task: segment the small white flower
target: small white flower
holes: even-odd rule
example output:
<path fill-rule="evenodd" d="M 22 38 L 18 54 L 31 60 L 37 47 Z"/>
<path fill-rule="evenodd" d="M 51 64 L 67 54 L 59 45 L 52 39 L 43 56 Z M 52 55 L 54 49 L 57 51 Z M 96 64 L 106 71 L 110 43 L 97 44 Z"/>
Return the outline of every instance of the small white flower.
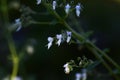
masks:
<path fill-rule="evenodd" d="M 80 15 L 81 5 L 80 3 L 78 4 L 77 4 L 75 8 L 76 8 L 76 14 L 79 18 Z"/>
<path fill-rule="evenodd" d="M 35 4 L 39 5 L 41 2 L 41 0 L 37 0 L 37 3 Z"/>
<path fill-rule="evenodd" d="M 62 34 L 60 34 L 58 35 L 57 33 L 56 37 L 58 40 L 56 44 L 57 44 L 59 47 L 62 41 Z"/>
<path fill-rule="evenodd" d="M 66 68 L 64 70 L 66 74 L 69 74 L 70 72 L 69 64 L 67 63 L 62 67 Z"/>
<path fill-rule="evenodd" d="M 76 80 L 81 80 L 82 75 L 80 73 L 76 73 Z"/>
<path fill-rule="evenodd" d="M 56 5 L 56 1 L 53 1 L 52 6 L 53 6 L 53 10 L 55 10 L 57 3 Z"/>
<path fill-rule="evenodd" d="M 67 31 L 67 38 L 66 42 L 69 43 L 71 39 L 71 34 L 73 34 L 69 31 Z"/>
<path fill-rule="evenodd" d="M 19 31 L 22 27 L 22 25 L 20 19 L 18 18 L 19 19 L 15 19 L 15 24 L 17 27 L 16 31 Z"/>
<path fill-rule="evenodd" d="M 68 14 L 71 7 L 68 3 L 65 7 L 65 11 L 67 15 Z"/>
<path fill-rule="evenodd" d="M 54 39 L 52 37 L 48 37 L 48 46 L 47 44 L 48 48 L 49 49 L 52 45 L 52 43 Z"/>

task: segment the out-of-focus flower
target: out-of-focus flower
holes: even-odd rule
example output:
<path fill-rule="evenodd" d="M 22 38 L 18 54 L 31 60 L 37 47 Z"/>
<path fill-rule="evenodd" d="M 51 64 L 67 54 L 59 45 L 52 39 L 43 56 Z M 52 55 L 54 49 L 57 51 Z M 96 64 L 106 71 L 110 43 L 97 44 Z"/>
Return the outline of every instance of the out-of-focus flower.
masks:
<path fill-rule="evenodd" d="M 69 75 L 70 71 L 69 63 L 67 63 L 62 67 L 66 68 L 64 70 L 67 75 L 68 73 Z"/>
<path fill-rule="evenodd" d="M 84 69 L 82 71 L 82 80 L 87 80 L 87 71 L 88 70 Z"/>
<path fill-rule="evenodd" d="M 73 34 L 69 31 L 65 32 L 67 33 L 67 38 L 66 42 L 69 43 L 71 39 L 71 34 Z"/>
<path fill-rule="evenodd" d="M 23 80 L 19 77 L 15 77 L 15 78 L 12 79 L 14 80 Z"/>
<path fill-rule="evenodd" d="M 8 8 L 9 6 L 9 9 L 16 9 L 16 10 L 20 9 L 21 4 L 20 3 L 19 1 L 14 1 L 16 0 L 12 1 L 12 0 L 9 2 Z"/>
<path fill-rule="evenodd" d="M 48 46 L 47 44 L 48 48 L 49 49 L 52 45 L 52 43 L 54 39 L 52 37 L 48 37 Z"/>
<path fill-rule="evenodd" d="M 16 31 L 19 31 L 22 27 L 22 25 L 20 19 L 18 18 L 19 19 L 15 19 L 15 24 L 17 27 Z"/>
<path fill-rule="evenodd" d="M 57 35 L 59 34 L 56 35 L 57 40 L 58 40 L 56 44 L 57 44 L 59 47 L 62 41 L 62 34 Z"/>
<path fill-rule="evenodd" d="M 37 0 L 37 3 L 35 4 L 39 5 L 41 2 L 41 0 Z"/>
<path fill-rule="evenodd" d="M 80 15 L 81 5 L 80 3 L 78 4 L 77 4 L 75 8 L 76 10 L 76 14 L 79 18 Z"/>
<path fill-rule="evenodd" d="M 12 78 L 12 80 L 22 80 L 22 78 L 20 77 L 16 77 Z M 9 77 L 6 77 L 1 80 L 10 80 Z"/>
<path fill-rule="evenodd" d="M 67 15 L 68 14 L 71 7 L 68 3 L 65 7 L 65 11 Z"/>
<path fill-rule="evenodd" d="M 76 80 L 81 80 L 82 75 L 80 74 L 82 73 L 76 73 L 75 77 L 76 75 Z"/>
<path fill-rule="evenodd" d="M 56 8 L 56 4 L 57 6 L 56 1 L 53 1 L 52 6 L 53 6 L 53 10 L 57 9 Z"/>
<path fill-rule="evenodd" d="M 26 48 L 27 53 L 31 55 L 34 53 L 34 47 L 32 45 L 28 45 Z"/>

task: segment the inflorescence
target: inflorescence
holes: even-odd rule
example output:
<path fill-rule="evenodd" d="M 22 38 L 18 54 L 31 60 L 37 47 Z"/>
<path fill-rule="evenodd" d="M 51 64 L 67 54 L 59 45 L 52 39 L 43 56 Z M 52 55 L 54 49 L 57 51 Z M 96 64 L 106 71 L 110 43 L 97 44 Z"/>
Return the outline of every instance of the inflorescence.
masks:
<path fill-rule="evenodd" d="M 56 37 L 48 37 L 48 45 L 47 43 L 48 50 L 52 45 L 53 41 L 56 40 L 56 45 L 60 46 L 61 43 L 65 41 L 68 43 L 70 42 L 72 34 L 72 32 L 68 31 L 66 31 L 66 36 L 65 36 L 62 34 L 57 34 Z"/>
<path fill-rule="evenodd" d="M 76 4 L 77 5 L 73 8 L 77 11 L 75 11 L 77 17 L 79 17 L 82 9 L 81 3 L 80 3 Z M 64 7 L 65 13 L 68 14 L 69 14 L 71 8 L 72 8 L 70 4 L 68 2 Z M 52 9 L 55 10 L 57 6 L 57 1 L 55 0 L 53 0 L 51 6 L 52 4 Z M 41 4 L 42 1 L 41 0 L 37 0 L 37 4 L 36 2 L 37 5 Z"/>

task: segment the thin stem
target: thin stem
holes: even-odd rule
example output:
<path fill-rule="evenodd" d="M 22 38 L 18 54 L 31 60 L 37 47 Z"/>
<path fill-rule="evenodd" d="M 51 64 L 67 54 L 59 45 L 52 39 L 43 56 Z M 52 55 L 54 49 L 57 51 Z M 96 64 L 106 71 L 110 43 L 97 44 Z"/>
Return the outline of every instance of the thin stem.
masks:
<path fill-rule="evenodd" d="M 119 78 L 115 75 L 110 67 L 102 57 L 103 56 L 100 56 L 96 50 L 92 47 L 91 47 L 88 45 L 86 45 L 89 50 L 95 55 L 97 59 L 101 61 L 102 63 L 110 73 L 115 79 L 116 77 L 116 80 L 119 80 Z"/>
<path fill-rule="evenodd" d="M 16 76 L 18 72 L 19 65 L 19 61 L 18 57 L 15 58 L 14 56 L 13 61 L 13 65 L 14 63 L 13 68 L 12 75 L 11 76 L 11 80 L 13 80 Z"/>
<path fill-rule="evenodd" d="M 82 27 L 78 26 L 80 25 L 80 21 L 79 23 L 78 21 L 73 13 L 71 11 L 70 16 L 70 20 L 75 24 L 73 25 L 77 27 L 76 28 L 80 33 L 84 33 L 84 29 L 83 31 Z"/>
<path fill-rule="evenodd" d="M 120 70 L 120 66 L 114 61 L 104 52 L 97 47 L 92 43 L 89 41 L 87 41 L 87 44 L 91 46 L 96 50 L 99 52 L 97 53 L 100 53 L 111 63 L 118 69 Z"/>
<path fill-rule="evenodd" d="M 3 15 L 3 20 L 6 22 L 4 23 L 6 26 L 9 21 L 8 14 L 7 1 L 8 0 L 1 0 L 1 8 Z"/>
<path fill-rule="evenodd" d="M 7 27 L 9 23 L 8 10 L 7 4 L 7 0 L 1 0 L 1 5 L 3 17 L 4 24 L 4 28 L 6 36 L 6 39 L 8 43 L 8 47 L 9 47 L 12 59 L 13 64 L 13 68 L 10 80 L 14 80 L 12 79 L 15 78 L 18 72 L 18 67 L 19 61 L 17 53 L 15 47 L 14 41 L 10 32 L 7 28 Z"/>
<path fill-rule="evenodd" d="M 34 21 L 30 21 L 31 24 L 35 24 L 46 25 L 52 25 L 58 23 L 60 22 L 53 22 L 55 21 L 51 22 L 40 22 Z"/>
<path fill-rule="evenodd" d="M 11 80 L 13 80 L 13 78 L 15 78 L 17 76 L 19 64 L 19 58 L 16 51 L 14 42 L 10 33 L 8 34 L 7 35 L 6 39 L 8 40 L 8 44 L 10 51 L 12 59 L 13 64 L 13 68 L 11 76 Z"/>
<path fill-rule="evenodd" d="M 40 24 L 43 25 L 41 24 L 49 25 L 52 23 L 50 22 L 42 22 L 30 21 L 30 23 L 35 24 Z"/>

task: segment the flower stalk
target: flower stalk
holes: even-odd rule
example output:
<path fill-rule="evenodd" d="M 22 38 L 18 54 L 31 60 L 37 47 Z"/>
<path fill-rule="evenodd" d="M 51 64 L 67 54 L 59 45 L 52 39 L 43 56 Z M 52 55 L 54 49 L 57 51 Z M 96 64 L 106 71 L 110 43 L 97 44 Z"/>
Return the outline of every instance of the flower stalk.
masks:
<path fill-rule="evenodd" d="M 12 37 L 11 33 L 8 29 L 7 27 L 9 23 L 8 13 L 7 0 L 1 0 L 2 13 L 3 17 L 4 25 L 4 30 L 6 33 L 5 32 L 6 36 L 5 34 L 6 38 L 7 42 L 8 42 L 8 46 L 10 50 L 11 55 L 13 64 L 13 68 L 12 73 L 10 77 L 10 80 L 15 80 L 13 79 L 17 76 L 19 63 L 19 58 L 16 51 L 14 41 Z"/>
<path fill-rule="evenodd" d="M 112 70 L 102 57 L 100 57 L 100 55 L 104 55 L 102 56 L 104 57 L 110 62 L 119 70 L 120 70 L 120 66 L 106 54 L 91 42 L 87 40 L 80 34 L 79 34 L 69 26 L 67 22 L 58 15 L 60 14 L 58 14 L 54 11 L 51 9 L 50 10 L 50 5 L 49 4 L 45 4 L 44 2 L 44 6 L 49 10 L 47 11 L 51 11 L 49 12 L 53 14 L 53 16 L 55 16 L 58 20 L 59 22 L 60 20 L 61 24 L 62 24 L 70 31 L 73 33 L 73 37 L 77 38 L 80 42 L 86 43 L 87 47 L 91 50 L 90 46 L 91 47 L 92 45 L 92 50 L 94 50 L 98 52 L 100 54 L 95 54 L 93 55 L 98 56 L 98 58 L 97 56 L 98 60 L 102 61 L 103 64 L 108 70 L 111 74 L 114 74 Z M 116 79 L 118 80 L 120 79 L 118 78 Z M 116 78 L 115 75 L 113 76 Z"/>

